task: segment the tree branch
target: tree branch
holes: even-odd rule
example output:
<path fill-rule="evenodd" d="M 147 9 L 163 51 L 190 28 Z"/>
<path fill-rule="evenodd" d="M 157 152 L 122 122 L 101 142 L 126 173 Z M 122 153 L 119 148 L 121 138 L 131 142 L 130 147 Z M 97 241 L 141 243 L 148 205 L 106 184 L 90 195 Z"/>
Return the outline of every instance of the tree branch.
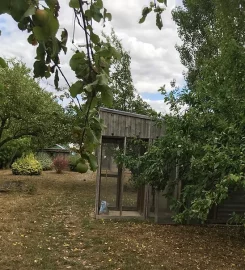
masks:
<path fill-rule="evenodd" d="M 90 74 L 89 76 L 91 81 L 92 77 L 92 73 L 93 69 L 91 57 L 92 57 L 93 59 L 93 55 L 92 48 L 90 42 L 88 38 L 89 34 L 87 30 L 87 25 L 83 8 L 83 4 L 84 4 L 82 0 L 79 0 L 80 8 L 82 16 L 83 24 L 83 29 L 85 33 L 86 44 L 87 54 L 89 62 Z M 92 93 L 91 98 L 88 102 L 88 107 L 85 118 L 85 127 L 86 127 L 88 123 L 90 110 L 92 103 L 93 100 L 96 94 L 95 93 L 93 89 Z M 83 143 L 85 135 L 85 128 L 83 131 L 81 140 L 82 142 Z M 91 52 L 90 50 L 91 48 Z M 90 55 L 91 53 L 91 56 Z"/>
<path fill-rule="evenodd" d="M 71 87 L 71 86 L 66 77 L 61 69 L 57 64 L 56 66 L 64 79 L 66 82 L 69 88 Z M 82 108 L 79 100 L 76 96 L 76 99 L 78 103 L 80 110 L 82 110 Z M 74 100 L 73 97 L 72 100 Z"/>
<path fill-rule="evenodd" d="M 89 47 L 90 49 L 90 43 L 88 39 L 89 34 L 88 34 L 86 21 L 85 18 L 85 14 L 83 8 L 83 4 L 84 4 L 82 0 L 79 0 L 80 8 L 82 16 L 83 24 L 83 28 L 85 32 L 85 36 L 87 47 L 86 45 L 88 60 L 89 60 L 90 70 L 90 78 L 91 76 L 91 71 L 93 70 L 92 63 L 90 53 Z"/>
<path fill-rule="evenodd" d="M 24 133 L 12 136 L 10 136 L 6 138 L 2 141 L 0 143 L 0 148 L 5 144 L 10 141 L 13 140 L 15 140 L 25 136 L 36 136 L 36 133 L 32 132 L 28 132 L 30 133 Z"/>
<path fill-rule="evenodd" d="M 2 137 L 3 131 L 5 128 L 6 123 L 8 119 L 9 118 L 0 118 L 2 119 L 0 129 L 0 139 Z"/>

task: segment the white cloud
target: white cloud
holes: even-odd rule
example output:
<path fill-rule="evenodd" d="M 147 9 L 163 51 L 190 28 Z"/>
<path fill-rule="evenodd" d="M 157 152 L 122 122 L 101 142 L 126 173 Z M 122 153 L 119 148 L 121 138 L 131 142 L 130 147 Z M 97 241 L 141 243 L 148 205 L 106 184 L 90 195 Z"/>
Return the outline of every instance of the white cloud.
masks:
<path fill-rule="evenodd" d="M 160 112 L 164 114 L 168 114 L 170 111 L 170 106 L 163 101 L 165 100 L 154 100 L 147 99 L 143 100 L 145 101 L 151 105 L 157 112 Z"/>
<path fill-rule="evenodd" d="M 162 15 L 164 27 L 161 31 L 156 27 L 154 14 L 150 14 L 143 25 L 138 24 L 143 6 L 149 4 L 150 0 L 104 0 L 104 6 L 112 13 L 113 19 L 111 23 L 107 23 L 107 27 L 103 30 L 108 34 L 110 31 L 110 26 L 114 27 L 116 33 L 122 41 L 123 45 L 130 53 L 132 61 L 132 72 L 134 83 L 139 93 L 157 93 L 157 91 L 163 84 L 168 85 L 171 80 L 175 78 L 178 85 L 183 85 L 183 78 L 182 73 L 185 68 L 181 65 L 178 53 L 175 49 L 175 44 L 180 42 L 177 35 L 176 26 L 171 18 L 171 10 L 177 5 L 181 4 L 181 0 L 169 0 L 167 9 Z M 0 56 L 9 57 L 17 57 L 23 60 L 29 67 L 33 67 L 34 58 L 36 47 L 29 45 L 26 41 L 28 34 L 19 30 L 16 23 L 7 15 L 0 15 L 0 28 L 2 31 L 2 36 L 0 36 Z M 69 67 L 69 60 L 72 54 L 72 49 L 76 48 L 71 44 L 73 27 L 72 25 L 73 11 L 68 6 L 69 0 L 60 0 L 61 7 L 60 12 L 60 27 L 67 29 L 69 33 L 68 48 L 68 54 L 61 57 L 62 68 L 68 79 L 71 83 L 76 79 Z M 83 44 L 84 40 L 82 30 L 77 28 L 75 34 L 75 39 L 77 44 Z M 148 101 L 156 109 L 165 109 L 164 105 L 162 101 Z M 102 29 L 101 24 L 94 24 L 98 34 Z M 61 84 L 65 87 L 65 82 L 61 78 Z M 47 83 L 52 84 L 52 80 L 50 78 Z"/>

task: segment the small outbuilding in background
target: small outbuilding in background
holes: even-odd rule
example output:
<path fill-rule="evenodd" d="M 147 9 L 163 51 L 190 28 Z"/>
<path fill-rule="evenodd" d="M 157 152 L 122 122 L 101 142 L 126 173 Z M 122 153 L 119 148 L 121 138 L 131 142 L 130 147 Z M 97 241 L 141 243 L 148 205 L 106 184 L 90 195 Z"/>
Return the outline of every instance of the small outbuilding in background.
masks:
<path fill-rule="evenodd" d="M 61 145 L 57 144 L 51 147 L 45 148 L 39 151 L 39 152 L 43 152 L 49 154 L 52 159 L 53 159 L 57 156 L 59 155 L 60 156 L 64 156 L 62 157 L 68 158 L 71 153 L 70 149 L 68 147 Z"/>

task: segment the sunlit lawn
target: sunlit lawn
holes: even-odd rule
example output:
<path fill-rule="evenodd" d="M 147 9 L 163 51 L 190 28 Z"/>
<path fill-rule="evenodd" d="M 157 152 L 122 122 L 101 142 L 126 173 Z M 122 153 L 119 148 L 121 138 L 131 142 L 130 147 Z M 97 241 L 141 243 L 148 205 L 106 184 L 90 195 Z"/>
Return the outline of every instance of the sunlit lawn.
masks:
<path fill-rule="evenodd" d="M 92 215 L 94 209 L 95 183 L 93 174 L 82 175 L 69 172 L 59 175 L 53 172 L 45 172 L 41 176 L 25 177 L 13 176 L 10 171 L 0 171 L 0 186 L 7 181 L 22 181 L 25 185 L 24 191 L 6 192 L 0 192 L 0 269 L 32 270 L 41 269 L 51 270 L 66 269 L 154 269 L 223 269 L 245 269 L 245 242 L 235 229 L 224 227 L 210 228 L 206 227 L 176 226 L 163 226 L 142 222 L 111 221 L 95 220 Z"/>

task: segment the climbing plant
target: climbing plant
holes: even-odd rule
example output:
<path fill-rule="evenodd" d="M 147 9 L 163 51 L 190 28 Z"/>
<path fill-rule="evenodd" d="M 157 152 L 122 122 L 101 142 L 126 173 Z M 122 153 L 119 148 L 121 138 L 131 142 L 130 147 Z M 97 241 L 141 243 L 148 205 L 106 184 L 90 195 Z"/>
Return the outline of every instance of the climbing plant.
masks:
<path fill-rule="evenodd" d="M 76 83 L 71 84 L 67 79 L 60 66 L 60 53 L 67 53 L 67 42 L 69 33 L 63 28 L 60 34 L 59 14 L 60 5 L 58 0 L 11 0 L 11 1 L 0 1 L 0 15 L 6 13 L 10 15 L 18 24 L 19 30 L 28 32 L 29 36 L 27 40 L 30 44 L 37 47 L 34 65 L 34 78 L 48 78 L 54 73 L 54 84 L 57 89 L 59 85 L 59 76 L 62 76 L 68 85 L 70 94 L 76 101 L 76 110 L 79 116 L 80 121 L 73 128 L 73 132 L 79 143 L 80 147 L 79 151 L 82 157 L 80 161 L 83 164 L 88 161 L 92 170 L 96 170 L 96 160 L 93 152 L 99 143 L 99 139 L 103 128 L 103 123 L 98 117 L 96 110 L 96 106 L 99 101 L 106 105 L 111 106 L 113 97 L 112 92 L 108 84 L 110 66 L 113 59 L 119 59 L 120 55 L 116 49 L 107 41 L 102 40 L 95 32 L 93 26 L 93 22 L 105 22 L 112 19 L 112 15 L 107 10 L 104 6 L 103 0 L 90 1 L 74 0 L 69 0 L 69 5 L 74 13 L 74 24 L 80 28 L 85 38 L 85 44 L 81 49 L 77 49 L 70 60 L 70 67 L 75 72 L 77 79 Z M 164 9 L 161 4 L 166 3 L 166 0 L 158 0 L 150 3 L 149 7 L 143 9 L 140 23 L 143 23 L 149 13 L 156 12 L 156 24 L 160 30 L 162 26 L 161 14 Z M 4 60 L 0 57 L 0 66 L 6 67 Z"/>

